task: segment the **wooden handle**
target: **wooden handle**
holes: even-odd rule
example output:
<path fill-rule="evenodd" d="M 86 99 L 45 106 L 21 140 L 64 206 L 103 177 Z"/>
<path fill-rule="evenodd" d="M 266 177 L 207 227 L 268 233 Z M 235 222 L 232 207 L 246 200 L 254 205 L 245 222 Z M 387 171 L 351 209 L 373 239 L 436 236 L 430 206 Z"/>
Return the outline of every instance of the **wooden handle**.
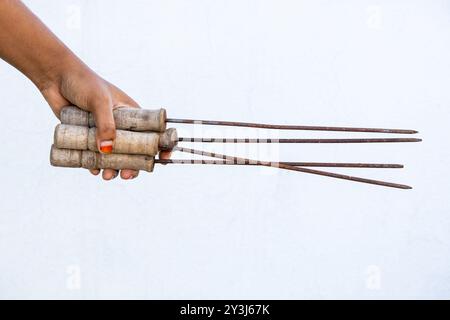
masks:
<path fill-rule="evenodd" d="M 159 149 L 165 151 L 170 151 L 177 146 L 178 142 L 178 137 L 177 130 L 174 128 L 168 128 L 164 133 L 160 134 L 159 145 Z"/>
<path fill-rule="evenodd" d="M 116 137 L 113 148 L 113 153 L 124 154 L 130 154 L 154 156 L 161 150 L 170 150 L 177 145 L 178 137 L 175 129 L 169 129 L 162 134 L 151 132 L 134 132 L 119 130 L 116 131 Z M 60 124 L 55 129 L 54 140 L 54 144 L 58 149 L 88 150 L 98 152 L 96 140 L 96 128 L 91 128 L 79 126 Z"/>
<path fill-rule="evenodd" d="M 152 172 L 154 168 L 154 158 L 140 155 L 112 154 L 107 155 L 89 151 L 62 149 L 52 146 L 51 150 L 50 159 L 51 165 L 57 167 L 95 169 L 111 169 L 120 170 L 124 169 L 139 170 L 150 172 Z"/>
<path fill-rule="evenodd" d="M 113 111 L 116 128 L 118 129 L 142 132 L 145 131 L 162 132 L 166 131 L 166 119 L 167 117 L 165 109 L 153 110 L 140 109 L 136 108 L 120 107 Z M 95 127 L 95 123 L 93 115 L 90 113 L 73 106 L 69 106 L 63 108 L 60 114 L 61 123 L 71 125 Z"/>

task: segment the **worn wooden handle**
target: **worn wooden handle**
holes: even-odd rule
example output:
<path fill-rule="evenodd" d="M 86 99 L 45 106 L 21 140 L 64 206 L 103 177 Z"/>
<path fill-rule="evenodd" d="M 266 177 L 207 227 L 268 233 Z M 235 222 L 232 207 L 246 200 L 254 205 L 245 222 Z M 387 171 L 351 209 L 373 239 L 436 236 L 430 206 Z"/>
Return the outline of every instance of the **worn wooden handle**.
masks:
<path fill-rule="evenodd" d="M 97 153 L 92 151 L 88 151 L 65 149 L 60 149 L 53 145 L 51 149 L 50 160 L 51 164 L 56 167 L 95 169 L 111 169 L 120 170 L 124 169 L 139 170 L 150 172 L 152 172 L 154 168 L 154 158 L 152 157 L 140 155 L 114 154 L 108 154 L 108 155 Z"/>
<path fill-rule="evenodd" d="M 115 123 L 117 129 L 135 131 L 147 131 L 162 132 L 166 131 L 166 117 L 167 119 L 166 109 L 152 110 L 124 107 L 120 107 L 113 111 Z M 69 106 L 63 108 L 60 114 L 61 123 L 71 125 L 95 127 L 95 121 L 93 115 L 90 113 L 73 106 Z"/>
<path fill-rule="evenodd" d="M 155 156 L 159 150 L 170 150 L 176 146 L 178 138 L 177 133 L 175 129 L 168 129 L 165 133 L 143 132 L 135 132 L 119 130 L 116 131 L 116 138 L 113 147 L 113 152 L 120 154 L 129 154 Z M 55 128 L 54 139 L 54 146 L 61 149 L 88 150 L 98 152 L 96 140 L 96 128 L 91 128 L 80 126 L 61 124 Z"/>

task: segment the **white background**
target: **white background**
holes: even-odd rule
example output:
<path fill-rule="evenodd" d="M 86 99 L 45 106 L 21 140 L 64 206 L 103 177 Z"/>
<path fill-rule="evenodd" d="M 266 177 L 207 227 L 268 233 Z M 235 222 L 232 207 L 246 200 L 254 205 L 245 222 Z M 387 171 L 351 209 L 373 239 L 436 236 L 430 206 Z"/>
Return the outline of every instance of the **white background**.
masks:
<path fill-rule="evenodd" d="M 166 107 L 170 117 L 223 119 L 274 123 L 418 128 L 423 144 L 383 145 L 305 145 L 252 149 L 228 148 L 226 152 L 262 158 L 305 161 L 363 161 L 405 163 L 405 170 L 338 170 L 334 171 L 411 184 L 415 189 L 403 191 L 266 168 L 249 167 L 159 166 L 153 174 L 142 174 L 138 181 L 106 183 L 81 170 L 52 168 L 47 160 L 56 121 L 40 94 L 26 78 L 4 62 L 0 62 L 1 169 L 0 234 L 0 298 L 356 298 L 450 298 L 450 234 L 448 121 L 450 114 L 450 1 L 314 1 L 200 0 L 180 1 L 32 0 L 25 3 L 92 68 L 135 98 L 144 107 Z M 378 136 L 310 133 L 250 131 L 217 128 L 193 129 L 179 127 L 184 135 L 227 136 L 331 137 Z M 204 145 L 197 148 L 222 151 L 220 147 Z"/>

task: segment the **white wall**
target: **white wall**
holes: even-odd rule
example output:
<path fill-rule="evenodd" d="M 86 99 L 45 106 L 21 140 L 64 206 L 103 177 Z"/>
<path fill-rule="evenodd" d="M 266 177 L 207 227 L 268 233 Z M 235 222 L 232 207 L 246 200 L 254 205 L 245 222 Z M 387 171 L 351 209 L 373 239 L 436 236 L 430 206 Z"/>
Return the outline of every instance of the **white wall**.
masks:
<path fill-rule="evenodd" d="M 182 166 L 157 167 L 154 175 L 142 174 L 137 181 L 105 183 L 80 170 L 58 169 L 49 166 L 48 153 L 56 120 L 33 85 L 7 64 L 0 62 L 1 129 L 0 186 L 0 298 L 406 298 L 450 298 L 450 234 L 448 121 L 450 114 L 450 36 L 449 1 L 350 1 L 200 0 L 182 1 L 30 0 L 25 2 L 78 54 L 97 72 L 129 93 L 145 107 L 166 106 L 171 117 L 204 118 L 283 123 L 419 128 L 424 143 L 404 145 L 305 145 L 255 150 L 227 149 L 231 153 L 283 160 L 400 162 L 406 164 L 405 170 L 342 170 L 338 171 L 414 185 L 411 191 L 396 190 L 271 169 L 254 168 Z M 265 136 L 264 130 L 248 131 L 217 128 L 194 129 L 196 135 Z M 351 135 L 298 132 L 272 132 L 272 136 L 301 137 L 342 137 Z M 198 148 L 222 151 L 218 146 L 198 146 Z M 195 135 L 187 126 L 182 131 L 184 135 Z"/>

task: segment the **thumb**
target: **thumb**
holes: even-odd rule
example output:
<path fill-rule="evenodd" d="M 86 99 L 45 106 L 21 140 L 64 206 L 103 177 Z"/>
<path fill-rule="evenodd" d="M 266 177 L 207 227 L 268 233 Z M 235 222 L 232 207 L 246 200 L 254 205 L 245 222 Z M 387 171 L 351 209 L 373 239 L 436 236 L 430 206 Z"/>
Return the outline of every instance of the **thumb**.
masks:
<path fill-rule="evenodd" d="M 114 119 L 113 114 L 112 103 L 103 103 L 98 105 L 94 106 L 93 110 L 93 114 L 96 125 L 96 137 L 98 150 L 102 153 L 108 154 L 113 152 L 114 145 L 114 141 L 116 137 L 116 131 Z"/>

